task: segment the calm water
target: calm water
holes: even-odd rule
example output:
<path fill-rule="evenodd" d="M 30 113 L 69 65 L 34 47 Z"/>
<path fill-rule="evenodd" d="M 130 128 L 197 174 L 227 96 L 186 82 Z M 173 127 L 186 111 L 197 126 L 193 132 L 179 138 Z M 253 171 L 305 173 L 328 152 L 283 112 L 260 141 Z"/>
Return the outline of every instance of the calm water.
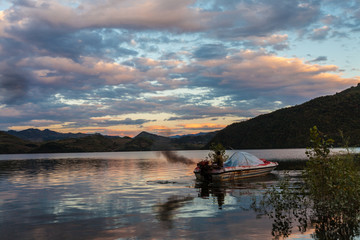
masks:
<path fill-rule="evenodd" d="M 120 153 L 41 154 L 21 155 L 0 155 L 0 239 L 206 239 L 271 239 L 272 220 L 265 216 L 260 216 L 249 208 L 253 198 L 261 196 L 265 189 L 276 183 L 283 176 L 283 171 L 275 171 L 266 177 L 220 185 L 208 185 L 196 182 L 192 171 L 196 164 L 188 165 L 168 163 L 158 152 L 128 152 Z M 249 151 L 261 158 L 274 159 L 297 159 L 305 157 L 305 149 L 295 149 L 291 150 L 269 150 Z M 197 162 L 207 155 L 208 151 L 179 151 L 178 154 L 188 157 Z M 312 229 L 302 234 L 295 227 L 289 239 L 311 239 Z M 295 170 L 292 174 L 294 181 L 301 175 Z"/>

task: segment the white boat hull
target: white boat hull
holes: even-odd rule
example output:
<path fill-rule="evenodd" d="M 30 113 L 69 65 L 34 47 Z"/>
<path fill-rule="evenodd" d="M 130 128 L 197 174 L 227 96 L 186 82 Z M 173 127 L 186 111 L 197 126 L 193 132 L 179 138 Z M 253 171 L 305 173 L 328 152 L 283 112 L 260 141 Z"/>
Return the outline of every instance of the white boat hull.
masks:
<path fill-rule="evenodd" d="M 274 162 L 269 162 L 268 164 L 259 166 L 253 166 L 229 167 L 217 169 L 213 169 L 207 172 L 203 172 L 197 167 L 194 171 L 197 180 L 204 181 L 210 180 L 211 181 L 232 181 L 242 179 L 250 178 L 254 177 L 263 176 L 269 173 L 274 169 L 275 169 L 278 164 Z"/>

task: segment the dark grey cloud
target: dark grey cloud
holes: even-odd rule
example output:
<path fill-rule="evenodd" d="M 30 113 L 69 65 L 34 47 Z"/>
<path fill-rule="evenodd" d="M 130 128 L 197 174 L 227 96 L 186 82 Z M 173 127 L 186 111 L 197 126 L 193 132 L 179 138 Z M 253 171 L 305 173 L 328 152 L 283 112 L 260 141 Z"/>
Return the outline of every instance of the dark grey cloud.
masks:
<path fill-rule="evenodd" d="M 328 60 L 326 56 L 320 56 L 314 59 L 309 61 L 310 62 L 318 62 L 327 61 Z"/>
<path fill-rule="evenodd" d="M 33 50 L 26 42 L 17 41 L 17 40 L 10 38 L 2 37 L 0 40 L 1 51 L 0 54 L 0 60 L 8 65 L 12 64 L 12 70 L 15 66 L 13 65 L 18 62 L 20 59 L 25 58 L 29 56 L 33 56 L 34 55 Z"/>
<path fill-rule="evenodd" d="M 191 120 L 203 118 L 205 116 L 197 115 L 187 115 L 185 116 L 171 117 L 165 120 L 168 121 L 172 121 L 187 120 Z"/>
<path fill-rule="evenodd" d="M 27 96 L 27 92 L 29 87 L 28 80 L 25 76 L 20 73 L 14 72 L 7 69 L 4 72 L 4 69 L 0 75 L 0 103 L 5 104 L 12 105 L 21 104 Z"/>
<path fill-rule="evenodd" d="M 200 59 L 211 59 L 222 58 L 226 57 L 227 53 L 227 51 L 224 45 L 222 44 L 205 44 L 196 49 L 194 53 L 194 57 Z"/>
<path fill-rule="evenodd" d="M 227 38 L 229 39 L 241 37 L 258 36 L 264 36 L 277 31 L 293 29 L 306 28 L 317 20 L 321 14 L 320 9 L 320 4 L 316 1 L 308 0 L 310 1 L 289 1 L 285 0 L 267 1 L 244 1 L 236 5 L 236 9 L 232 11 L 222 15 L 215 19 L 213 24 L 219 26 L 213 33 L 220 38 Z"/>
<path fill-rule="evenodd" d="M 139 119 L 135 119 L 127 118 L 123 120 L 104 120 L 96 123 L 96 125 L 104 125 L 108 126 L 117 125 L 141 125 L 148 122 L 153 122 L 156 120 Z"/>
<path fill-rule="evenodd" d="M 28 7 L 34 8 L 35 6 L 36 8 L 35 3 L 35 2 L 31 0 L 14 0 L 12 1 L 13 5 Z"/>
<path fill-rule="evenodd" d="M 327 26 L 323 26 L 323 27 L 315 29 L 314 28 L 312 32 L 309 36 L 310 39 L 313 40 L 323 40 L 327 39 L 330 34 L 331 30 L 331 28 Z"/>
<path fill-rule="evenodd" d="M 93 56 L 111 59 L 119 57 L 134 56 L 138 54 L 137 51 L 119 46 L 123 43 L 128 43 L 130 39 L 127 32 L 120 32 L 113 30 L 95 30 L 87 29 L 76 31 L 69 28 L 55 28 L 45 22 L 32 23 L 27 29 L 19 28 L 14 28 L 7 31 L 12 35 L 25 40 L 27 44 L 27 50 L 32 52 L 33 54 L 40 55 L 46 54 L 48 56 L 72 58 L 75 62 L 82 56 Z"/>

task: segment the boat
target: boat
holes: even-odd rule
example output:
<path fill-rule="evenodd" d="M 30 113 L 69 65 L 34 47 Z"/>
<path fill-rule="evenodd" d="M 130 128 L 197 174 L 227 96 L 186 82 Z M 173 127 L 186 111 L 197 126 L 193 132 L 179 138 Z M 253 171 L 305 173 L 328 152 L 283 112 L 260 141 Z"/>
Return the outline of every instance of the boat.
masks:
<path fill-rule="evenodd" d="M 278 163 L 265 160 L 266 159 L 260 159 L 253 155 L 246 152 L 236 151 L 230 158 L 224 162 L 222 167 L 221 167 L 214 163 L 212 163 L 208 160 L 204 160 L 198 163 L 194 171 L 197 180 L 204 181 L 230 181 L 261 176 L 268 174 L 278 166 Z"/>

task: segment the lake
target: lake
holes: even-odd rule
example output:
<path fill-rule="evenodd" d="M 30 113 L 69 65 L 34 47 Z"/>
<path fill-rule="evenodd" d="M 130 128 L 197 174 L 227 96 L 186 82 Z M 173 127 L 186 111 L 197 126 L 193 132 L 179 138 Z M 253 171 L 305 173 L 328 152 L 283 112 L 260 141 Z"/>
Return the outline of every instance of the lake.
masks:
<path fill-rule="evenodd" d="M 0 239 L 177 239 L 273 239 L 271 233 L 273 220 L 252 210 L 251 205 L 253 199 L 261 197 L 264 191 L 279 181 L 284 176 L 284 171 L 273 171 L 270 175 L 252 180 L 240 181 L 223 184 L 205 184 L 196 181 L 193 172 L 197 162 L 205 157 L 209 151 L 178 151 L 177 154 L 194 160 L 194 164 L 169 163 L 159 152 L 78 153 L 64 154 L 30 154 L 0 155 Z M 302 159 L 306 157 L 304 149 L 287 149 L 285 150 L 249 150 L 249 152 L 261 158 L 286 161 L 293 159 Z M 300 233 L 295 225 L 288 239 L 311 239 L 312 227 L 308 228 L 306 232 Z M 298 181 L 301 177 L 300 171 L 290 171 L 292 181 Z"/>

